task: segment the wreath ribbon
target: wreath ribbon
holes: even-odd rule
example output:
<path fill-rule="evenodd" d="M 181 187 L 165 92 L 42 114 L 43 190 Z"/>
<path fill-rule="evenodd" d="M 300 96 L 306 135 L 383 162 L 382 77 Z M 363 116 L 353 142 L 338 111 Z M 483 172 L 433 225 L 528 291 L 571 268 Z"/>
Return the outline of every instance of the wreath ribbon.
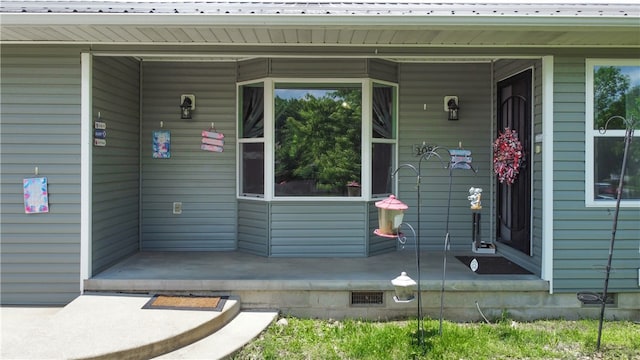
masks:
<path fill-rule="evenodd" d="M 518 135 L 516 131 L 507 127 L 504 132 L 500 133 L 493 144 L 493 168 L 501 184 L 506 182 L 509 186 L 514 183 L 518 175 L 523 156 L 523 150 L 521 142 L 518 139 Z"/>

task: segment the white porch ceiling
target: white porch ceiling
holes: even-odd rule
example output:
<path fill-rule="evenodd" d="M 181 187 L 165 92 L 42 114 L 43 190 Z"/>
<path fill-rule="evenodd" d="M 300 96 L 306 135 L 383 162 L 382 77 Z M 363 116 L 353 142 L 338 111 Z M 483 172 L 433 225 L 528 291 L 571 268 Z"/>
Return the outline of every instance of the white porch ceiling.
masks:
<path fill-rule="evenodd" d="M 329 46 L 348 47 L 531 47 L 538 48 L 597 47 L 640 48 L 640 6 L 632 2 L 594 4 L 590 3 L 470 3 L 383 2 L 283 1 L 271 2 L 249 1 L 108 1 L 3 0 L 0 4 L 0 42 L 5 43 L 63 43 L 117 45 L 209 45 L 273 47 Z"/>

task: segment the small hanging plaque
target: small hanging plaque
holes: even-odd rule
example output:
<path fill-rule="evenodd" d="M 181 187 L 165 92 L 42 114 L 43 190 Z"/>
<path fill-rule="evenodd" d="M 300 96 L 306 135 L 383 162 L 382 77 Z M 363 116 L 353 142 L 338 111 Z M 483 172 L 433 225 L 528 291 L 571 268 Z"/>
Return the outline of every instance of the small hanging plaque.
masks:
<path fill-rule="evenodd" d="M 152 136 L 153 146 L 153 155 L 152 153 L 153 158 L 170 158 L 171 156 L 170 148 L 171 140 L 170 141 L 171 136 L 170 131 L 166 130 L 157 130 L 153 132 Z"/>
<path fill-rule="evenodd" d="M 48 186 L 47 177 L 39 177 L 35 178 L 27 178 L 23 179 L 24 204 L 25 214 L 41 213 L 45 213 L 49 212 L 48 193 Z"/>

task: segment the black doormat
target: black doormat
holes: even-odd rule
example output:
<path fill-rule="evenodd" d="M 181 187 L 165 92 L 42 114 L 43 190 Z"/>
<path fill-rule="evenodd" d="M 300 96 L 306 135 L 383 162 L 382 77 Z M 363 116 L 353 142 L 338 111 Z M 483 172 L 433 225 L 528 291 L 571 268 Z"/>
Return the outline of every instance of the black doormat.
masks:
<path fill-rule="evenodd" d="M 476 259 L 478 266 L 475 272 L 479 274 L 485 274 L 489 275 L 498 274 L 532 274 L 531 272 L 525 269 L 503 257 L 497 256 L 456 256 L 456 258 L 468 267 L 471 268 L 472 259 Z"/>

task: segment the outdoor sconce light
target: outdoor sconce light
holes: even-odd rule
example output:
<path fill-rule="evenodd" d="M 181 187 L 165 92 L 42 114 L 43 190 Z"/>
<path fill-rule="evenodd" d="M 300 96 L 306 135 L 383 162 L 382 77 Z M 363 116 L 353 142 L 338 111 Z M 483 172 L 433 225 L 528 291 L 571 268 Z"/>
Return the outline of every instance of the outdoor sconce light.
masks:
<path fill-rule="evenodd" d="M 453 121 L 459 120 L 458 114 L 459 106 L 458 97 L 456 96 L 445 96 L 444 99 L 444 111 L 448 112 L 448 120 Z"/>
<path fill-rule="evenodd" d="M 379 223 L 379 228 L 374 231 L 374 234 L 385 237 L 396 237 L 398 233 L 398 229 L 402 223 L 404 214 L 404 210 L 408 209 L 408 206 L 399 200 L 393 195 L 391 195 L 386 199 L 376 202 L 375 205 L 378 209 Z"/>
<path fill-rule="evenodd" d="M 181 119 L 192 119 L 192 113 L 195 108 L 195 95 L 187 94 L 183 94 L 185 95 L 181 95 L 181 106 L 180 104 L 181 112 Z"/>
<path fill-rule="evenodd" d="M 410 302 L 414 300 L 414 293 L 417 283 L 406 274 L 406 272 L 401 272 L 400 276 L 392 280 L 391 282 L 394 287 L 395 292 L 394 301 L 398 303 L 403 303 Z"/>

